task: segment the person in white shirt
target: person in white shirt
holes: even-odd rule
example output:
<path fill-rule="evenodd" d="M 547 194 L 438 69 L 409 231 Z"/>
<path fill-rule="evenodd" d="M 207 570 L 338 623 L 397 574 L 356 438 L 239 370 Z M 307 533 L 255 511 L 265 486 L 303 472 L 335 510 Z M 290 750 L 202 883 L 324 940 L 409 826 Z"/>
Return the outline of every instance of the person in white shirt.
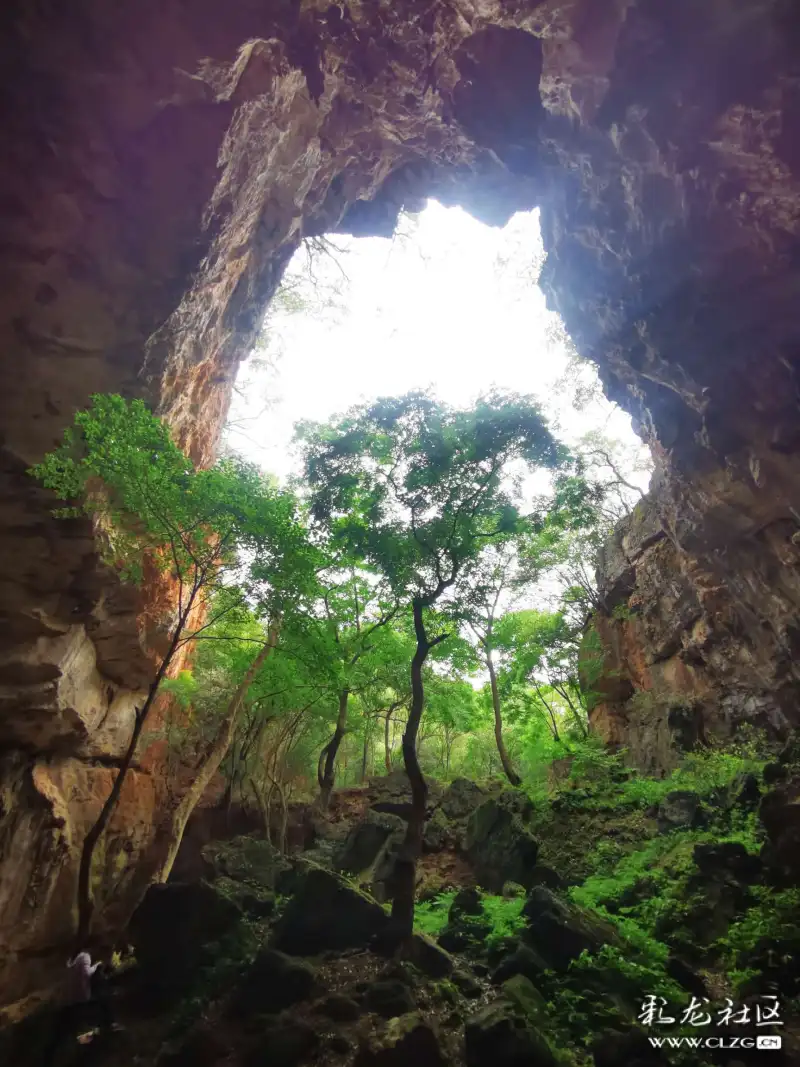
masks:
<path fill-rule="evenodd" d="M 68 1038 L 74 1037 L 81 1029 L 98 1027 L 105 1034 L 114 1029 L 110 1002 L 106 994 L 98 995 L 91 980 L 101 966 L 99 961 L 93 964 L 88 951 L 81 951 L 66 963 L 68 971 L 64 1000 L 56 1015 L 51 1036 L 45 1051 L 43 1067 L 51 1067 L 59 1047 Z"/>

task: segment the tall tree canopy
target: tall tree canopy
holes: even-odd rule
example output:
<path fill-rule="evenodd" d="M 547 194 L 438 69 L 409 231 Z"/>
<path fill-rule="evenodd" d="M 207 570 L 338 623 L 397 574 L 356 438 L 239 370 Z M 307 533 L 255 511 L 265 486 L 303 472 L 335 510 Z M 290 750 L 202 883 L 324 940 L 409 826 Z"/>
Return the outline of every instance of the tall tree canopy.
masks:
<path fill-rule="evenodd" d="M 467 591 L 477 564 L 489 544 L 518 532 L 525 517 L 521 503 L 524 476 L 537 468 L 555 469 L 569 458 L 551 434 L 537 404 L 531 398 L 491 392 L 468 410 L 453 409 L 421 391 L 359 407 L 329 425 L 310 424 L 300 427 L 311 516 L 346 553 L 363 559 L 385 576 L 397 600 L 411 609 L 416 646 L 411 665 L 411 707 L 403 739 L 403 756 L 412 791 L 412 812 L 399 858 L 392 914 L 397 937 L 408 938 L 412 933 L 416 863 L 421 851 L 427 792 L 417 753 L 417 736 L 424 705 L 423 667 L 431 649 L 449 636 L 447 630 L 429 633 L 430 610 L 444 597 L 452 605 Z"/>

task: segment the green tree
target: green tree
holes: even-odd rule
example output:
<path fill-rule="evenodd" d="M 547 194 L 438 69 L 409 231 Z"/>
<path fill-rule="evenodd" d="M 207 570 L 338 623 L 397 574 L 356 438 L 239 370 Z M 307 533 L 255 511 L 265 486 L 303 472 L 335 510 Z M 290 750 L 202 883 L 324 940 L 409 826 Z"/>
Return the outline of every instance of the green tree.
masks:
<path fill-rule="evenodd" d="M 217 620 L 207 615 L 215 592 L 225 583 L 240 588 L 241 596 L 230 598 L 223 612 L 248 596 L 259 595 L 263 613 L 277 621 L 287 599 L 297 595 L 284 581 L 306 573 L 312 556 L 291 495 L 280 491 L 253 467 L 231 456 L 207 470 L 196 470 L 173 441 L 167 427 L 138 400 L 129 402 L 116 395 L 95 395 L 89 409 L 78 413 L 59 446 L 31 470 L 31 474 L 70 506 L 55 512 L 62 516 L 87 515 L 96 522 L 102 554 L 124 581 L 141 582 L 146 564 L 165 572 L 175 589 L 175 612 L 158 666 L 142 705 L 137 709 L 131 738 L 110 792 L 83 843 L 78 880 L 78 940 L 83 941 L 89 933 L 94 907 L 91 876 L 93 854 L 117 803 L 142 732 L 162 684 L 183 648 Z M 265 656 L 270 639 L 266 634 L 261 650 Z M 238 695 L 232 712 L 238 711 Z"/>
<path fill-rule="evenodd" d="M 317 614 L 305 620 L 306 633 L 322 648 L 325 665 L 335 682 L 338 698 L 337 716 L 333 735 L 321 751 L 318 765 L 319 803 L 322 810 L 327 810 L 335 780 L 336 758 L 347 728 L 348 707 L 351 694 L 358 691 L 371 680 L 373 671 L 380 660 L 380 649 L 376 652 L 379 633 L 397 614 L 398 606 L 385 582 L 377 581 L 374 576 L 352 566 L 346 570 L 335 568 L 321 579 L 321 590 L 317 605 Z"/>
<path fill-rule="evenodd" d="M 536 704 L 547 713 L 555 741 L 560 740 L 559 729 L 561 703 L 568 710 L 578 731 L 585 736 L 586 731 L 584 698 L 579 684 L 578 663 L 581 633 L 562 612 L 543 612 L 532 609 L 508 613 L 499 620 L 496 627 L 496 642 L 506 658 L 508 682 L 531 687 L 536 695 Z M 553 694 L 557 694 L 558 700 L 554 701 Z"/>
<path fill-rule="evenodd" d="M 528 398 L 490 394 L 465 411 L 453 409 L 421 392 L 356 408 L 331 426 L 309 425 L 300 428 L 312 515 L 350 555 L 363 558 L 385 576 L 398 600 L 411 608 L 416 646 L 411 665 L 411 705 L 403 740 L 404 761 L 413 796 L 406 836 L 397 861 L 397 886 L 392 908 L 393 928 L 402 941 L 412 935 L 416 865 L 421 849 L 428 791 L 415 748 L 424 704 L 423 668 L 431 649 L 447 638 L 447 631 L 430 632 L 431 609 L 445 596 L 454 601 L 468 584 L 472 567 L 489 543 L 514 531 L 520 522 L 519 482 L 511 476 L 534 467 L 555 467 L 565 459 L 535 403 Z"/>

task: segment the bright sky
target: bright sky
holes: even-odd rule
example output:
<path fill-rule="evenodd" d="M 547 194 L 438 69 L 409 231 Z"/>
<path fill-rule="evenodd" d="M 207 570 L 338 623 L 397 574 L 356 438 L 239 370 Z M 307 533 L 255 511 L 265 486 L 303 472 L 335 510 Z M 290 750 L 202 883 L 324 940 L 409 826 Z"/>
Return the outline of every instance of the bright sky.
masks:
<path fill-rule="evenodd" d="M 432 200 L 420 215 L 404 221 L 394 239 L 337 237 L 338 263 L 322 255 L 313 266 L 321 286 L 317 298 L 305 273 L 306 253 L 300 249 L 287 273 L 313 301 L 310 310 L 296 313 L 280 310 L 269 316 L 268 351 L 278 357 L 274 369 L 262 369 L 249 362 L 243 366 L 231 415 L 230 444 L 265 469 L 285 478 L 298 469 L 290 447 L 294 423 L 301 419 L 325 420 L 360 401 L 431 386 L 441 399 L 461 407 L 492 386 L 536 395 L 558 425 L 557 432 L 567 442 L 595 427 L 638 451 L 640 443 L 626 414 L 602 398 L 577 413 L 565 393 L 554 394 L 554 385 L 567 367 L 567 355 L 552 333 L 556 321 L 535 282 L 543 255 L 537 212 L 517 214 L 504 229 L 489 228 L 458 208 L 445 208 Z M 648 476 L 638 473 L 630 479 L 646 489 Z M 334 307 L 321 307 L 338 286 Z"/>

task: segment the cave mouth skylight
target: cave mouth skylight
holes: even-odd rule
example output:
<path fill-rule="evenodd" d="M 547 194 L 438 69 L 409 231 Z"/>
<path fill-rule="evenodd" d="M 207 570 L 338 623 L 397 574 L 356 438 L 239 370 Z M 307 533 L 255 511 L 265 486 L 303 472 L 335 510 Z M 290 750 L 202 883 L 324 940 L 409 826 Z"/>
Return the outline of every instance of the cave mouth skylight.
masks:
<path fill-rule="evenodd" d="M 619 443 L 632 483 L 647 488 L 647 461 L 629 417 L 602 396 L 592 367 L 577 365 L 557 316 L 548 311 L 537 280 L 544 256 L 537 212 L 517 213 L 502 230 L 481 224 L 460 208 L 447 208 L 431 200 L 419 215 L 402 216 L 393 239 L 337 237 L 301 247 L 291 262 L 282 287 L 265 320 L 262 342 L 240 371 L 227 432 L 228 445 L 283 479 L 296 469 L 291 447 L 294 423 L 302 419 L 324 420 L 362 400 L 430 387 L 446 402 L 463 406 L 493 386 L 538 396 L 562 438 L 572 443 L 592 431 Z"/>

